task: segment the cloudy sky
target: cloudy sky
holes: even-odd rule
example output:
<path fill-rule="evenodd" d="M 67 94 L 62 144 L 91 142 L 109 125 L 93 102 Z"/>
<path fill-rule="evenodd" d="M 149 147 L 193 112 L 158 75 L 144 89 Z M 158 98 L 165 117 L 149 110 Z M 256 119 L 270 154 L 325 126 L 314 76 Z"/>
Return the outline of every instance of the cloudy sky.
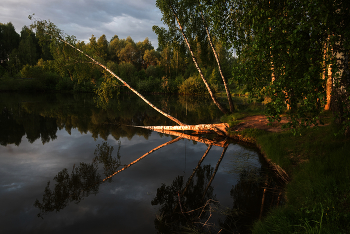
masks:
<path fill-rule="evenodd" d="M 27 0 L 0 0 L 0 23 L 12 22 L 15 27 L 17 32 L 20 32 L 22 27 L 31 23 L 27 16 L 35 13 L 36 19 L 42 19 L 49 20 L 55 24 L 67 34 L 76 36 L 78 40 L 87 41 L 93 33 L 97 38 L 104 34 L 107 36 L 107 40 L 111 39 L 113 35 L 117 35 L 122 39 L 130 35 L 135 42 L 142 41 L 147 37 L 149 38 L 155 48 L 157 48 L 157 36 L 152 30 L 152 25 L 164 26 L 161 20 L 162 15 L 158 8 L 155 6 L 156 0 L 130 0 L 126 1 L 120 0 Z"/>

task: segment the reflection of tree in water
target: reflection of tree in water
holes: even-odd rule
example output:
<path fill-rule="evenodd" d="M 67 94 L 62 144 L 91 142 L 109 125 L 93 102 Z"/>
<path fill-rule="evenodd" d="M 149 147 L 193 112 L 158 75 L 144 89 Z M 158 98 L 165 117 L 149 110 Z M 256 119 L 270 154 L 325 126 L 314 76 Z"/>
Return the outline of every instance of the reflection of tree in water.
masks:
<path fill-rule="evenodd" d="M 26 134 L 29 142 L 32 143 L 38 139 L 41 138 L 42 143 L 44 144 L 48 142 L 57 138 L 56 133 L 58 128 L 56 123 L 56 119 L 50 117 L 46 118 L 36 114 L 24 112 L 20 107 L 16 106 L 15 105 L 16 109 L 11 107 L 9 108 L 5 107 L 1 110 L 0 115 L 0 124 L 1 128 L 0 135 L 0 144 L 5 145 L 15 143 L 13 144 L 19 145 L 23 136 Z"/>
<path fill-rule="evenodd" d="M 140 99 L 134 96 L 122 95 L 118 98 L 111 100 L 109 108 L 105 109 L 97 108 L 93 102 L 93 97 L 87 94 L 71 95 L 66 94 L 44 95 L 0 94 L 0 114 L 0 122 L 4 129 L 0 134 L 0 141 L 2 145 L 13 144 L 19 145 L 23 136 L 27 136 L 28 140 L 32 143 L 40 138 L 43 143 L 56 139 L 56 132 L 60 129 L 65 129 L 70 135 L 73 128 L 77 129 L 81 134 L 90 132 L 95 140 L 99 137 L 105 140 L 111 135 L 117 140 L 121 137 L 126 137 L 130 140 L 134 135 L 142 136 L 146 139 L 150 136 L 151 132 L 145 129 L 133 128 L 126 125 L 156 125 L 160 126 L 173 124 L 171 121 L 152 109 Z M 221 116 L 215 106 L 209 104 L 208 100 L 201 98 L 186 100 L 185 106 L 176 98 L 165 96 L 151 96 L 152 102 L 157 106 L 161 106 L 166 111 L 177 116 L 179 118 L 183 118 L 186 123 L 210 123 L 214 122 Z M 190 109 L 187 114 L 186 107 L 186 103 Z"/>
<path fill-rule="evenodd" d="M 155 228 L 161 233 L 172 233 L 182 231 L 189 227 L 197 229 L 205 228 L 202 226 L 210 216 L 209 208 L 213 208 L 206 201 L 215 200 L 215 196 L 213 194 L 213 187 L 211 186 L 206 190 L 208 184 L 213 173 L 213 169 L 210 165 L 198 166 L 195 176 L 190 180 L 186 184 L 183 176 L 179 176 L 174 180 L 170 186 L 162 185 L 157 191 L 156 197 L 151 202 L 152 205 L 160 205 L 159 214 L 155 220 Z"/>
<path fill-rule="evenodd" d="M 236 185 L 232 187 L 230 193 L 233 200 L 233 204 L 232 209 L 227 209 L 224 213 L 226 216 L 223 222 L 219 222 L 222 229 L 222 233 L 250 233 L 250 229 L 253 222 L 260 218 L 267 212 L 269 208 L 278 205 L 280 202 L 282 194 L 282 187 L 274 181 L 272 176 L 267 174 L 259 168 L 252 168 L 242 170 L 240 174 L 240 179 Z"/>
<path fill-rule="evenodd" d="M 18 146 L 20 143 L 23 135 L 25 135 L 25 131 L 23 125 L 16 123 L 18 122 L 14 119 L 13 114 L 8 108 L 5 107 L 1 110 L 0 115 L 0 124 L 1 128 L 0 135 L 0 144 L 5 146 L 8 144 L 13 144 L 13 143 Z"/>
<path fill-rule="evenodd" d="M 103 164 L 103 172 L 105 177 L 107 177 L 115 172 L 121 164 L 119 152 L 120 148 L 120 141 L 119 144 L 117 158 L 112 157 L 113 147 L 106 142 L 101 145 L 99 143 L 94 153 L 95 156 L 91 163 L 87 163 L 81 162 L 79 166 L 74 165 L 71 173 L 70 174 L 66 168 L 59 172 L 53 179 L 56 183 L 53 189 L 50 188 L 50 180 L 47 184 L 44 193 L 42 203 L 37 199 L 33 205 L 41 210 L 37 217 L 43 217 L 43 215 L 49 212 L 55 211 L 57 212 L 66 207 L 70 202 L 74 202 L 77 204 L 85 197 L 89 196 L 91 194 L 97 194 L 101 183 L 102 182 L 100 173 L 98 172 L 99 164 Z M 109 178 L 108 181 L 111 182 L 113 178 Z"/>

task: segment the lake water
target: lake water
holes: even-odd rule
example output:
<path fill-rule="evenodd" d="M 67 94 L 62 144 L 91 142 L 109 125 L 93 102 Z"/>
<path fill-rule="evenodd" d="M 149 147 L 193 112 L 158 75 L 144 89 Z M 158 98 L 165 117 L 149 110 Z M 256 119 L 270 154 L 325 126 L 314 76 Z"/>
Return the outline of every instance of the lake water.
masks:
<path fill-rule="evenodd" d="M 262 217 L 270 207 L 283 203 L 280 187 L 265 165 L 264 161 L 255 148 L 212 135 L 197 135 L 192 140 L 134 127 L 129 125 L 173 125 L 170 121 L 152 109 L 135 95 L 123 95 L 112 99 L 109 106 L 104 109 L 96 107 L 93 96 L 88 94 L 32 94 L 0 93 L 0 204 L 1 208 L 0 233 L 170 233 L 194 230 L 204 233 L 230 233 L 234 232 L 249 233 L 249 227 L 253 221 Z M 168 97 L 155 95 L 148 97 L 153 104 L 187 124 L 204 123 L 218 123 L 221 114 L 208 98 Z M 202 143 L 204 138 L 208 144 Z"/>

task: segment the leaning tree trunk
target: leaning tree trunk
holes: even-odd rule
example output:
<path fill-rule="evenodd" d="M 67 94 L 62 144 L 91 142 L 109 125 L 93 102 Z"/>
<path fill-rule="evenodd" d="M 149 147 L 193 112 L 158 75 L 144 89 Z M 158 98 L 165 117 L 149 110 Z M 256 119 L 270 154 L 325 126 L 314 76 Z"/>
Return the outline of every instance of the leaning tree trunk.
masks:
<path fill-rule="evenodd" d="M 104 65 L 100 63 L 79 49 L 75 47 L 69 43 L 62 39 L 58 38 L 58 39 L 67 45 L 73 48 L 84 55 L 88 58 L 93 61 L 93 63 L 103 68 L 104 69 L 120 81 L 133 92 L 143 100 L 154 109 L 166 117 L 170 119 L 175 122 L 181 126 L 185 126 L 186 124 L 183 123 L 177 119 L 170 115 L 166 113 L 159 109 L 151 103 L 144 97 L 139 93 L 123 80 L 113 72 Z"/>
<path fill-rule="evenodd" d="M 170 7 L 177 21 L 182 34 L 190 52 L 193 60 L 198 71 L 213 101 L 221 111 L 225 114 L 227 113 L 227 112 L 224 107 L 223 108 L 219 102 L 218 102 L 211 89 L 202 72 L 202 71 L 199 66 L 190 45 L 186 36 L 184 32 L 181 24 L 178 18 L 174 8 L 169 4 Z"/>
<path fill-rule="evenodd" d="M 207 26 L 206 21 L 202 12 L 201 11 L 201 16 L 205 27 L 209 42 L 213 52 L 219 69 L 220 75 L 223 81 L 227 96 L 230 108 L 230 112 L 234 112 L 234 107 L 231 95 L 225 78 L 222 72 L 222 70 L 220 62 L 215 48 L 212 42 L 210 34 Z"/>

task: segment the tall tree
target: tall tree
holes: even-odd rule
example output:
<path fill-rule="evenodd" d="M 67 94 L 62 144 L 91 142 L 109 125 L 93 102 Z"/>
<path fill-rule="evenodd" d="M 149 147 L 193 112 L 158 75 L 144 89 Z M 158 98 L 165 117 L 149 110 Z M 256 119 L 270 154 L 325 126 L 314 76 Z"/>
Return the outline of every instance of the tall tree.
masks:
<path fill-rule="evenodd" d="M 119 39 L 120 38 L 116 35 L 114 35 L 110 41 L 109 45 L 109 49 L 110 59 L 111 60 L 114 62 L 119 63 L 120 61 L 119 57 L 119 53 L 123 46 L 123 41 Z"/>
<path fill-rule="evenodd" d="M 18 48 L 19 43 L 20 39 L 20 35 L 15 31 L 15 28 L 11 22 L 9 22 L 6 24 L 0 23 L 0 61 L 1 65 L 5 64 L 9 59 L 10 55 L 13 50 Z"/>
<path fill-rule="evenodd" d="M 145 68 L 147 68 L 151 65 L 156 66 L 158 63 L 159 52 L 158 54 L 154 49 L 150 50 L 147 49 L 144 54 L 143 57 L 144 64 Z"/>
<path fill-rule="evenodd" d="M 138 50 L 136 46 L 136 44 L 130 36 L 128 36 L 125 41 L 125 45 L 119 52 L 118 56 L 120 60 L 126 62 L 126 63 L 130 63 L 136 66 L 139 58 L 138 54 Z"/>
<path fill-rule="evenodd" d="M 145 40 L 141 42 L 137 42 L 136 45 L 138 53 L 138 64 L 140 67 L 141 68 L 147 68 L 146 63 L 145 65 L 144 57 L 145 53 L 148 49 L 148 51 L 154 50 L 154 48 L 148 38 L 145 38 Z"/>
<path fill-rule="evenodd" d="M 203 74 L 202 70 L 198 63 L 193 51 L 192 47 L 186 34 L 185 28 L 183 26 L 187 20 L 188 16 L 186 13 L 190 7 L 190 5 L 186 5 L 186 9 L 183 5 L 183 2 L 164 0 L 158 0 L 156 4 L 161 11 L 163 15 L 162 21 L 167 24 L 172 31 L 179 29 L 188 48 L 191 55 L 193 61 L 206 87 L 213 101 L 217 106 L 223 113 L 227 113 L 227 110 L 219 103 L 214 94 L 206 79 Z M 178 24 L 178 28 L 174 25 Z"/>
<path fill-rule="evenodd" d="M 205 8 L 201 7 L 203 6 L 200 2 L 199 4 L 199 9 L 201 18 L 203 22 L 208 39 L 213 52 L 217 63 L 221 78 L 222 78 L 227 96 L 230 108 L 231 113 L 232 112 L 234 111 L 234 107 L 230 91 L 229 90 L 226 79 L 224 76 L 222 69 L 221 63 L 217 52 L 214 46 L 212 38 L 209 31 L 209 26 L 203 12 L 204 12 Z"/>
<path fill-rule="evenodd" d="M 19 44 L 18 51 L 20 58 L 21 63 L 24 65 L 28 64 L 31 65 L 35 65 L 37 62 L 39 57 L 38 56 L 38 52 L 37 50 L 39 46 L 36 38 L 34 32 L 33 32 L 26 26 L 25 25 L 22 29 L 21 34 L 21 39 Z"/>
<path fill-rule="evenodd" d="M 108 61 L 107 60 L 109 54 L 108 47 L 108 42 L 104 33 L 97 41 L 97 55 L 103 59 L 104 61 Z"/>
<path fill-rule="evenodd" d="M 267 114 L 271 120 L 278 120 L 288 104 L 290 108 L 289 113 L 291 127 L 310 126 L 317 123 L 326 101 L 326 95 L 327 79 L 324 79 L 322 74 L 326 71 L 331 64 L 335 88 L 334 94 L 339 93 L 339 98 L 334 95 L 336 113 L 340 113 L 342 123 L 349 126 L 350 120 L 345 117 L 350 115 L 348 96 L 349 85 L 346 59 L 349 49 L 349 43 L 346 39 L 349 34 L 350 2 L 341 0 L 331 1 L 286 0 L 280 1 L 275 0 L 265 1 L 252 0 L 246 1 L 236 0 L 226 1 L 221 0 L 214 2 L 212 11 L 217 34 L 235 47 L 241 63 L 235 67 L 234 72 L 236 78 L 247 86 L 248 91 L 255 97 L 268 96 L 272 99 L 267 106 Z M 327 52 L 328 56 L 324 56 L 326 42 Z"/>
<path fill-rule="evenodd" d="M 158 6 L 163 8 L 161 9 L 163 14 L 163 20 L 169 27 L 174 27 L 172 20 L 166 20 L 168 12 L 166 9 L 166 7 L 175 9 L 172 13 L 176 12 L 179 24 L 181 20 L 182 34 L 187 36 L 190 43 L 185 43 L 189 46 L 192 41 L 198 41 L 196 45 L 192 46 L 194 53 L 196 50 L 195 56 L 198 61 L 197 62 L 203 66 L 203 55 L 208 56 L 205 45 L 208 41 L 210 45 L 210 50 L 212 50 L 223 82 L 229 103 L 230 111 L 233 112 L 234 108 L 231 95 L 228 86 L 227 81 L 223 73 L 221 63 L 212 39 L 210 32 L 210 26 L 205 18 L 209 15 L 205 13 L 208 6 L 207 6 L 198 1 L 195 2 L 187 0 L 179 0 L 175 1 L 163 0 L 161 1 L 157 1 Z M 201 50 L 201 54 L 196 54 Z M 175 40 L 180 38 L 177 37 Z"/>

